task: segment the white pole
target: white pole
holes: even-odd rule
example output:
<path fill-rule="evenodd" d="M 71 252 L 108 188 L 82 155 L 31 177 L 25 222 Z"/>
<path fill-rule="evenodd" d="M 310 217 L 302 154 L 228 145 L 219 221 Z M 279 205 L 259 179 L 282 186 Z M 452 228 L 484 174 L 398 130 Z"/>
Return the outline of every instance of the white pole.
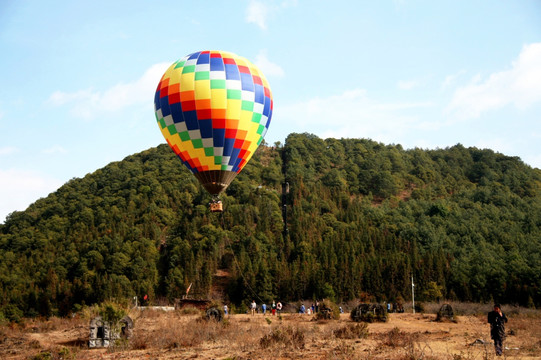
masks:
<path fill-rule="evenodd" d="M 414 285 L 415 287 L 413 280 L 413 274 L 411 278 L 412 288 L 412 302 L 413 314 L 415 314 L 415 307 L 414 290 Z"/>

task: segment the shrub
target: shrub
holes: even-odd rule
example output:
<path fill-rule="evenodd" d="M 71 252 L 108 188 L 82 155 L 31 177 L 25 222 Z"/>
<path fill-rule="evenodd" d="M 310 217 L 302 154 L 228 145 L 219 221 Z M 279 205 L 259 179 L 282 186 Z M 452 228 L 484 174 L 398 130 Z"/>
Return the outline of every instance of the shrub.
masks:
<path fill-rule="evenodd" d="M 440 322 L 449 321 L 453 322 L 457 322 L 454 316 L 454 311 L 451 305 L 449 304 L 443 304 L 437 314 L 436 321 Z"/>
<path fill-rule="evenodd" d="M 388 316 L 386 309 L 382 305 L 378 304 L 359 304 L 357 307 L 353 308 L 350 314 L 351 319 L 356 322 L 370 322 L 368 323 L 377 322 L 387 322 Z"/>
<path fill-rule="evenodd" d="M 65 347 L 62 347 L 58 349 L 53 349 L 45 351 L 43 351 L 29 358 L 32 360 L 45 360 L 64 359 L 68 360 L 69 359 L 74 359 L 76 358 L 76 354 L 72 353 L 69 348 Z"/>
<path fill-rule="evenodd" d="M 345 339 L 354 339 L 367 338 L 369 333 L 368 331 L 368 327 L 367 323 L 361 323 L 359 324 L 349 324 L 339 329 L 334 331 L 333 333 L 336 338 Z"/>
<path fill-rule="evenodd" d="M 260 346 L 265 349 L 274 346 L 282 346 L 288 348 L 303 349 L 305 344 L 305 337 L 303 332 L 298 329 L 293 329 L 292 327 L 288 327 L 284 329 L 277 328 L 271 331 L 271 333 L 263 336 L 260 340 Z"/>
<path fill-rule="evenodd" d="M 399 347 L 404 348 L 411 345 L 417 338 L 419 334 L 409 334 L 400 330 L 400 329 L 396 327 L 386 333 L 382 343 L 384 345 L 392 347 Z"/>
<path fill-rule="evenodd" d="M 19 309 L 16 305 L 12 304 L 9 304 L 4 307 L 2 311 L 3 315 L 9 322 L 20 323 L 24 316 L 23 311 Z"/>
<path fill-rule="evenodd" d="M 340 318 L 340 314 L 338 306 L 333 302 L 329 300 L 325 300 L 320 303 L 319 307 L 319 311 L 315 314 L 315 319 L 318 320 L 328 320 L 332 319 L 337 320 Z"/>
<path fill-rule="evenodd" d="M 103 320 L 108 322 L 111 324 L 116 324 L 126 315 L 126 311 L 119 305 L 115 303 L 109 302 L 101 304 L 99 312 Z"/>
<path fill-rule="evenodd" d="M 423 313 L 425 312 L 425 308 L 423 303 L 419 302 L 417 303 L 415 303 L 415 312 L 419 313 Z"/>

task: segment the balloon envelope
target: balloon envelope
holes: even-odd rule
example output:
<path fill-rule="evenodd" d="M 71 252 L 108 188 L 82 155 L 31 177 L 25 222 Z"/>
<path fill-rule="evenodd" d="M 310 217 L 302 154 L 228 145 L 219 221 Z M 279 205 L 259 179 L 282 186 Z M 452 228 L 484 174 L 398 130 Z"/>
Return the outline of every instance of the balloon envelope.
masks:
<path fill-rule="evenodd" d="M 171 65 L 164 74 L 157 88 L 155 96 L 155 110 L 156 118 L 163 135 L 174 152 L 210 193 L 216 196 L 223 191 L 248 162 L 263 139 L 271 120 L 273 108 L 272 94 L 266 78 L 256 66 L 246 59 L 229 52 L 219 51 L 201 51 L 186 56 Z"/>

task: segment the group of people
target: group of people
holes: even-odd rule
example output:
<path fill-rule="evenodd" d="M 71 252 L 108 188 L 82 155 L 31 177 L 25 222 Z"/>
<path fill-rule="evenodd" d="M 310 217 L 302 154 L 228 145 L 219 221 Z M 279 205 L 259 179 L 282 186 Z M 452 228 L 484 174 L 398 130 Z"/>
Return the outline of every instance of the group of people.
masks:
<path fill-rule="evenodd" d="M 388 303 L 386 304 L 388 313 L 394 312 L 395 313 L 402 313 L 404 312 L 404 308 L 401 303 L 397 302 L 393 303 Z"/>
<path fill-rule="evenodd" d="M 277 304 L 273 299 L 270 309 L 272 315 L 276 315 L 276 313 L 280 314 L 283 308 L 283 304 L 282 303 L 278 301 Z M 257 303 L 256 303 L 254 299 L 250 305 L 250 307 L 251 315 L 255 315 L 258 311 Z M 261 310 L 262 314 L 266 314 L 267 310 L 268 310 L 267 306 L 264 302 L 261 306 Z"/>
<path fill-rule="evenodd" d="M 277 311 L 279 313 L 282 311 L 283 307 L 282 303 L 280 302 L 275 303 L 274 299 L 270 308 L 272 315 L 276 315 Z M 257 306 L 257 303 L 253 300 L 250 305 L 250 309 L 251 315 L 254 315 L 259 312 L 259 310 Z M 267 310 L 267 306 L 264 302 L 261 306 L 261 310 L 263 314 L 266 314 Z M 225 315 L 229 315 L 229 310 L 227 305 L 223 306 L 224 313 Z"/>
<path fill-rule="evenodd" d="M 314 302 L 316 303 L 312 303 L 312 304 L 310 307 L 306 308 L 306 307 L 303 303 L 299 308 L 299 314 L 309 314 L 307 315 L 315 314 L 319 312 L 319 308 L 320 306 L 319 301 Z M 340 313 L 343 313 L 343 310 L 341 306 L 339 308 Z"/>
<path fill-rule="evenodd" d="M 308 315 L 317 313 L 318 311 L 319 313 L 319 303 L 317 300 L 316 303 L 312 303 L 312 304 L 307 310 L 304 304 L 301 304 L 299 311 L 300 314 L 308 314 Z"/>

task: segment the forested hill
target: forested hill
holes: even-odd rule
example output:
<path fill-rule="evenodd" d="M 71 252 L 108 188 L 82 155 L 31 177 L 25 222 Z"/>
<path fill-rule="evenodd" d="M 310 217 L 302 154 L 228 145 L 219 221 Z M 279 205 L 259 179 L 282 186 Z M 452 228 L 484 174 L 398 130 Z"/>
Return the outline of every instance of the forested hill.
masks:
<path fill-rule="evenodd" d="M 81 179 L 71 180 L 54 193 L 30 206 L 26 211 L 12 213 L 0 228 L 0 308 L 4 317 L 63 314 L 110 298 L 123 299 L 149 294 L 151 299 L 181 297 L 191 282 L 197 296 L 209 295 L 217 269 L 229 274 L 225 298 L 236 305 L 253 298 L 266 301 L 331 298 L 339 302 L 356 298 L 383 300 L 410 299 L 411 275 L 415 276 L 417 300 L 444 298 L 472 301 L 491 301 L 541 306 L 541 171 L 525 165 L 520 159 L 461 145 L 435 150 L 405 150 L 399 145 L 386 145 L 365 139 L 322 139 L 310 134 L 291 134 L 284 145 L 262 146 L 223 196 L 224 214 L 210 213 L 207 206 L 210 197 L 165 144 L 110 164 Z M 287 210 L 287 232 L 283 222 L 283 201 Z M 289 193 L 282 199 L 283 183 L 289 183 Z"/>

